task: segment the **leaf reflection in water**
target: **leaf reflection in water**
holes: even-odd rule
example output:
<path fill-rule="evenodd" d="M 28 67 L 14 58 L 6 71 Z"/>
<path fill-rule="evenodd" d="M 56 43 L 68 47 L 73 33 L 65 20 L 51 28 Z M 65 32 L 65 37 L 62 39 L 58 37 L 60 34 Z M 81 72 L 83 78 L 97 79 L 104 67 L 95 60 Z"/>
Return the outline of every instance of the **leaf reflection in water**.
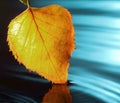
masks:
<path fill-rule="evenodd" d="M 52 87 L 52 89 L 50 89 L 48 93 L 47 92 L 43 99 L 43 102 L 41 103 L 72 103 L 72 97 L 69 90 L 68 86 L 66 84 L 60 85 L 55 85 L 55 83 Z"/>

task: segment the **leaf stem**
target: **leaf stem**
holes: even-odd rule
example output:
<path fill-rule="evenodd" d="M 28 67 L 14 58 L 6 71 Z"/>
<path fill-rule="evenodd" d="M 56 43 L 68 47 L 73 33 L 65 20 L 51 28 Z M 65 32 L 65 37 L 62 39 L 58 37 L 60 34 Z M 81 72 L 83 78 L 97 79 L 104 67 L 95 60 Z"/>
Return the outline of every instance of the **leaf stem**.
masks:
<path fill-rule="evenodd" d="M 30 5 L 29 0 L 27 0 L 27 5 L 29 9 Z"/>

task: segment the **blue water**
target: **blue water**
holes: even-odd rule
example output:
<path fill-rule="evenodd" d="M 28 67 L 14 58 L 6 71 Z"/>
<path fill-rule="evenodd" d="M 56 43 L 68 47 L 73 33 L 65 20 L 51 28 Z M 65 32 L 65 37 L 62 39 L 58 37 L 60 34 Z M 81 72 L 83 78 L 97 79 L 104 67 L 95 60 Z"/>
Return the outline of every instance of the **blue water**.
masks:
<path fill-rule="evenodd" d="M 31 6 L 40 7 L 51 4 L 58 4 L 63 6 L 67 8 L 71 12 L 74 26 L 75 28 L 75 33 L 76 49 L 73 53 L 70 62 L 71 64 L 69 70 L 69 75 L 68 79 L 70 83 L 68 86 L 73 103 L 120 103 L 120 1 L 118 0 L 62 0 L 30 0 Z M 0 100 L 3 101 L 7 101 L 6 97 L 11 101 L 16 101 L 11 103 L 41 103 L 46 93 L 49 93 L 49 90 L 52 90 L 52 84 L 46 80 L 40 77 L 35 73 L 31 73 L 26 70 L 23 66 L 19 65 L 15 65 L 9 64 L 10 65 L 2 64 L 1 69 L 0 75 L 1 73 L 1 80 L 3 84 L 1 86 L 1 90 L 5 90 L 0 92 L 1 95 Z M 24 9 L 24 6 L 18 2 L 16 2 L 16 5 L 22 5 L 18 7 L 19 8 Z M 17 7 L 14 4 L 14 8 L 17 9 Z M 12 4 L 8 6 L 13 6 Z M 58 88 L 60 87 L 58 84 Z M 57 92 L 59 91 L 54 91 Z"/>

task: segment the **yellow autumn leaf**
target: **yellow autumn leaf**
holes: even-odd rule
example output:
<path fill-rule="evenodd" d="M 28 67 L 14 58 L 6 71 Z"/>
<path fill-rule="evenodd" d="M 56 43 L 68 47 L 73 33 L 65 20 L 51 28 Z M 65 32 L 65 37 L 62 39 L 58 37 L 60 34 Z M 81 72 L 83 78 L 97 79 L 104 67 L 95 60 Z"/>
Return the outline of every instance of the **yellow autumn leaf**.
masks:
<path fill-rule="evenodd" d="M 72 23 L 71 16 L 68 10 L 58 5 L 52 5 L 40 8 L 35 8 L 29 7 L 23 12 L 10 22 L 8 30 L 8 35 L 7 39 L 10 49 L 12 52 L 14 56 L 18 61 L 18 62 L 23 64 L 28 70 L 36 72 L 48 80 L 52 81 L 54 83 L 66 83 L 68 75 L 68 71 L 69 63 L 70 56 L 75 46 L 74 43 L 74 29 Z"/>

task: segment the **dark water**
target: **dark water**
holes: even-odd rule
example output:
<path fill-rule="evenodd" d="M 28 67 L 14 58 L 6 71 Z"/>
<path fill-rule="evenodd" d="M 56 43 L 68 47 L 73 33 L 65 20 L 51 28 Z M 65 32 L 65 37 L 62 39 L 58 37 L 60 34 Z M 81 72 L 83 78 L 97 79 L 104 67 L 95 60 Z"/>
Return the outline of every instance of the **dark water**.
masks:
<path fill-rule="evenodd" d="M 59 4 L 69 9 L 73 16 L 73 21 L 75 28 L 76 35 L 75 39 L 76 43 L 76 49 L 73 53 L 72 57 L 70 61 L 71 65 L 69 69 L 69 81 L 68 85 L 52 85 L 51 83 L 37 75 L 36 73 L 28 72 L 24 66 L 18 64 L 11 55 L 8 50 L 8 47 L 6 41 L 6 36 L 7 26 L 11 19 L 27 8 L 16 0 L 2 0 L 0 3 L 0 25 L 1 23 L 0 30 L 1 28 L 0 35 L 0 103 L 120 103 L 120 1 L 110 0 L 49 0 L 31 0 L 31 6 L 39 7 L 51 4 Z"/>

